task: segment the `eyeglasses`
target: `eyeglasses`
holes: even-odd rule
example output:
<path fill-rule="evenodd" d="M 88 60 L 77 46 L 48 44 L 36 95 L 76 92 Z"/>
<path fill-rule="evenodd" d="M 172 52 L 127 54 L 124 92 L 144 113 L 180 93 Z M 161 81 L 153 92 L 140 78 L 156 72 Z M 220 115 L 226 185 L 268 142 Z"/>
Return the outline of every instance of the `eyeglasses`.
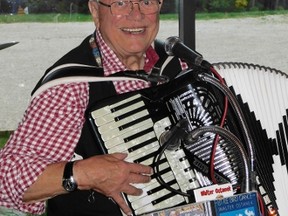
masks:
<path fill-rule="evenodd" d="M 159 10 L 161 2 L 158 0 L 146 0 L 132 1 L 127 1 L 119 0 L 112 2 L 110 5 L 102 2 L 103 1 L 99 1 L 97 2 L 103 6 L 109 7 L 112 15 L 129 15 L 133 9 L 134 5 L 134 4 L 138 4 L 139 9 L 141 13 L 147 15 L 157 13 Z"/>

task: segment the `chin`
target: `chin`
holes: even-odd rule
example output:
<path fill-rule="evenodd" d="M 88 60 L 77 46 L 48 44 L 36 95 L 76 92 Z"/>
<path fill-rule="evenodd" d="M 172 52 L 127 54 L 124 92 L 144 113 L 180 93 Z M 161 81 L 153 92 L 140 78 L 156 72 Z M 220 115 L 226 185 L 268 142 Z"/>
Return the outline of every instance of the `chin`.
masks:
<path fill-rule="evenodd" d="M 132 54 L 133 53 L 134 54 L 145 53 L 146 51 L 146 49 L 142 47 L 143 48 L 132 48 L 127 50 L 128 52 Z"/>

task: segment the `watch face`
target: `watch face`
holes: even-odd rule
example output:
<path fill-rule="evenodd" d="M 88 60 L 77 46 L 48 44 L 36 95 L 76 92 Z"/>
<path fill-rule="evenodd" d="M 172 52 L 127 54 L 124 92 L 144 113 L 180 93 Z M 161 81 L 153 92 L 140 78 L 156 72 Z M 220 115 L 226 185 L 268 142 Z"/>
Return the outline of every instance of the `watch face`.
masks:
<path fill-rule="evenodd" d="M 62 184 L 65 190 L 69 192 L 75 191 L 77 187 L 77 186 L 76 182 L 72 179 L 71 178 L 69 179 L 65 179 L 63 180 L 63 184 Z"/>

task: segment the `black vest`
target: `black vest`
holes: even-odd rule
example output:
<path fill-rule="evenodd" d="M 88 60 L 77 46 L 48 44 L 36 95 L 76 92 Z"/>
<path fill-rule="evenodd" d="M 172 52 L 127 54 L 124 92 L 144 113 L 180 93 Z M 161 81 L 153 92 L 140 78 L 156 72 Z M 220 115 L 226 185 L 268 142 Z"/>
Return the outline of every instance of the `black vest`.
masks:
<path fill-rule="evenodd" d="M 81 190 L 67 194 L 58 196 L 49 200 L 48 199 L 47 214 L 49 216 L 93 216 L 118 216 L 122 215 L 117 205 L 110 200 L 105 196 L 96 192 L 93 193 L 93 199 L 91 199 L 92 191 L 79 191 Z M 96 62 L 92 53 L 89 42 L 90 35 L 77 47 L 65 55 L 50 68 L 46 72 L 46 73 L 57 66 L 68 63 L 76 63 L 96 66 Z M 96 155 L 102 154 L 100 149 L 93 137 L 87 120 L 84 124 L 79 141 L 75 149 L 75 153 L 82 156 L 84 159 Z M 116 95 L 116 91 L 112 82 L 105 82 L 89 83 L 89 103 L 88 108 L 97 101 Z M 181 71 L 181 66 L 177 58 L 173 58 L 165 68 L 162 74 L 173 78 Z M 155 42 L 155 49 L 160 58 L 156 65 L 161 67 L 167 57 L 162 43 L 158 41 L 159 42 Z M 103 76 L 103 69 L 101 69 L 95 71 L 96 76 Z M 33 91 L 34 92 L 41 84 L 42 78 Z M 90 197 L 90 202 L 88 201 Z"/>

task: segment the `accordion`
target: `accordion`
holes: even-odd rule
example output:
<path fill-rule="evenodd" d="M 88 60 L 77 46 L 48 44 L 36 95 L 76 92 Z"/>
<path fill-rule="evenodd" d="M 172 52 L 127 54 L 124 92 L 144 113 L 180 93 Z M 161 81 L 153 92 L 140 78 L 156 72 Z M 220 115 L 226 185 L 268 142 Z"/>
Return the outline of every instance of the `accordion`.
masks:
<path fill-rule="evenodd" d="M 100 101 L 89 109 L 88 118 L 94 135 L 104 154 L 108 153 L 123 152 L 128 153 L 127 161 L 153 166 L 154 174 L 150 183 L 136 186 L 143 190 L 143 194 L 139 197 L 123 195 L 136 216 L 159 210 L 187 204 L 195 201 L 192 194 L 195 189 L 211 185 L 215 183 L 231 183 L 234 194 L 258 190 L 266 207 L 264 211 L 279 211 L 276 188 L 284 185 L 275 186 L 274 169 L 284 170 L 287 153 L 287 115 L 278 130 L 272 127 L 270 135 L 266 132 L 254 111 L 254 107 L 250 109 L 249 103 L 241 98 L 241 89 L 227 88 L 232 96 L 236 101 L 236 105 L 242 114 L 242 118 L 246 123 L 247 130 L 252 138 L 252 146 L 246 144 L 246 135 L 243 131 L 242 120 L 238 118 L 239 113 L 231 105 L 227 106 L 226 92 L 212 83 L 219 81 L 212 75 L 203 69 L 195 69 L 186 71 L 168 83 L 134 92 L 130 92 Z M 237 76 L 235 82 L 243 75 L 226 71 L 234 64 L 220 63 L 214 65 L 230 86 L 231 82 L 228 75 Z M 255 153 L 257 161 L 255 168 L 255 176 L 250 176 L 249 170 L 254 163 L 249 164 L 251 157 L 251 148 Z M 287 88 L 287 75 L 280 74 L 285 77 L 281 83 Z M 287 99 L 287 89 L 285 94 L 280 96 L 281 101 Z M 265 70 L 268 75 L 275 75 L 273 70 L 269 71 Z M 255 94 L 244 87 L 248 95 Z M 253 187 L 254 181 L 250 179 L 255 178 L 256 187 Z M 225 121 L 222 120 L 226 109 Z M 244 66 L 241 64 L 236 64 L 239 68 Z M 243 65 L 248 68 L 254 65 Z M 278 114 L 275 110 L 271 114 Z M 204 79 L 200 77 L 207 77 L 210 79 Z M 249 85 L 246 81 L 243 85 Z M 270 101 L 274 98 L 266 98 Z M 274 116 L 268 117 L 274 120 Z M 271 136 L 275 132 L 277 136 Z M 281 75 L 276 73 L 276 77 Z M 253 78 L 257 83 L 257 78 Z M 260 100 L 259 96 L 255 97 Z"/>

